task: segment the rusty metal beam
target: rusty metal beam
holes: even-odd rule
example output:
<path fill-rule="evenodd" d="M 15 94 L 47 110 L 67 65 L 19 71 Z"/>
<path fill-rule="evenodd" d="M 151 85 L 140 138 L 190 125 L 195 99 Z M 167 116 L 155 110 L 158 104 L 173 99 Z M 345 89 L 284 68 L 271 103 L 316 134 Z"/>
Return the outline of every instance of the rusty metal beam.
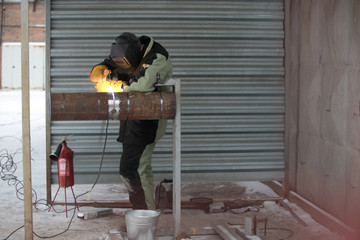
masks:
<path fill-rule="evenodd" d="M 79 92 L 75 93 L 51 93 L 51 121 L 91 120 L 100 120 L 117 119 L 121 120 L 130 119 L 136 120 L 167 119 L 174 119 L 176 112 L 176 104 L 175 93 L 171 92 L 155 92 L 143 93 L 139 92 L 125 93 L 100 93 Z"/>

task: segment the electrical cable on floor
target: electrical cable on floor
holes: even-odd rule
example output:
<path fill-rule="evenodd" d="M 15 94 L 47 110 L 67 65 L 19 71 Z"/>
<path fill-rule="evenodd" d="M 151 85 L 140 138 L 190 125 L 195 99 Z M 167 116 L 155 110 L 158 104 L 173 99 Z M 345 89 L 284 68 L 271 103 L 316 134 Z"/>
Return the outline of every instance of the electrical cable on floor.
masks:
<path fill-rule="evenodd" d="M 225 211 L 229 210 L 231 213 L 236 214 L 243 214 L 249 212 L 259 212 L 261 208 L 265 208 L 263 204 L 255 204 L 251 201 L 248 201 L 240 199 L 236 199 L 226 204 L 225 205 Z M 241 211 L 235 211 L 240 209 L 245 209 Z"/>
<path fill-rule="evenodd" d="M 66 229 L 64 231 L 51 236 L 41 236 L 35 233 L 35 231 L 33 231 L 33 234 L 39 238 L 43 239 L 52 238 L 56 237 L 62 234 L 63 234 L 68 231 L 74 218 L 76 210 L 76 208 L 74 208 L 73 214 Z"/>
<path fill-rule="evenodd" d="M 229 210 L 232 213 L 237 214 L 241 214 L 249 212 L 259 212 L 261 208 L 265 208 L 263 204 L 254 204 L 250 201 L 243 200 L 239 199 L 236 199 L 230 202 L 231 203 L 226 204 L 225 211 Z M 284 228 L 267 228 L 263 229 L 259 229 L 261 230 L 265 230 L 265 232 L 268 230 L 280 230 L 289 232 L 289 235 L 285 237 L 278 239 L 279 240 L 283 240 L 290 239 L 293 235 L 294 232 L 290 229 Z M 233 211 L 237 209 L 241 209 L 241 208 L 247 208 L 241 212 Z M 236 224 L 227 222 L 228 225 L 246 225 L 244 224 Z M 244 205 L 248 205 L 245 207 L 244 206 Z"/>
<path fill-rule="evenodd" d="M 107 141 L 108 134 L 109 118 L 107 121 L 105 133 L 105 137 L 103 150 L 98 173 L 97 177 L 94 183 L 90 189 L 90 190 L 87 191 L 77 196 L 76 197 L 75 199 L 87 194 L 94 188 L 97 183 L 101 173 L 101 170 L 104 158 Z M 52 236 L 45 236 L 47 237 L 37 235 L 34 230 L 33 233 L 38 237 L 44 239 L 48 238 L 52 238 L 60 235 L 68 231 L 70 227 L 76 211 L 76 206 L 74 209 L 73 215 L 69 223 L 67 228 L 64 231 Z"/>
<path fill-rule="evenodd" d="M 24 200 L 23 197 L 23 181 L 19 180 L 15 173 L 17 169 L 17 162 L 15 162 L 15 158 L 17 154 L 21 153 L 21 149 L 17 149 L 14 153 L 10 154 L 7 149 L 0 149 L 0 176 L 1 180 L 6 181 L 7 181 L 8 185 L 11 186 L 15 186 L 16 191 L 16 195 L 19 200 Z M 32 187 L 32 201 L 36 202 L 37 200 L 37 196 L 36 192 Z M 0 138 L 7 138 L 11 137 L 17 139 L 21 143 L 22 143 L 21 139 L 11 136 L 5 136 Z"/>
<path fill-rule="evenodd" d="M 260 229 L 259 227 L 259 230 L 264 231 L 266 236 L 266 231 L 271 230 L 279 230 L 289 232 L 289 235 L 285 237 L 284 237 L 276 240 L 283 240 L 290 239 L 293 235 L 294 234 L 293 230 L 286 228 L 281 228 L 273 227 L 269 228 L 267 226 L 266 228 L 262 228 Z M 242 226 L 240 225 L 244 226 L 246 224 L 242 223 L 237 223 L 225 222 L 230 226 L 235 226 L 237 225 Z"/>
<path fill-rule="evenodd" d="M 266 228 L 266 230 L 278 230 L 285 231 L 289 232 L 289 235 L 285 237 L 278 239 L 279 240 L 284 240 L 288 239 L 292 237 L 294 232 L 290 229 L 284 228 Z M 259 230 L 263 230 L 265 229 L 261 229 Z"/>
<path fill-rule="evenodd" d="M 22 226 L 16 229 L 12 232 L 5 238 L 3 239 L 6 240 L 10 237 L 16 232 L 24 227 L 24 225 L 22 225 Z"/>
<path fill-rule="evenodd" d="M 23 183 L 17 179 L 17 178 L 14 174 L 17 168 L 17 164 L 13 161 L 15 155 L 19 150 L 16 151 L 13 155 L 9 154 L 6 149 L 0 151 L 0 176 L 2 180 L 7 181 L 9 185 L 15 185 L 17 193 L 17 197 L 21 200 L 25 200 L 18 195 L 24 195 L 19 191 L 23 189 Z M 75 197 L 76 199 L 91 192 L 97 183 L 100 176 L 105 153 L 106 146 L 107 142 L 108 134 L 109 118 L 106 123 L 105 136 L 104 144 L 98 174 L 96 179 L 94 183 L 91 188 L 87 191 Z M 45 239 L 49 238 L 53 238 L 58 236 L 68 231 L 74 218 L 76 210 L 76 207 L 68 210 L 69 211 L 74 210 L 72 216 L 66 229 L 60 233 L 50 236 L 41 236 L 37 234 L 33 230 L 33 234 L 39 238 Z M 35 206 L 41 201 L 47 201 L 44 199 L 37 200 L 37 195 L 34 189 L 32 189 L 33 193 L 33 200 L 35 195 L 35 200 L 33 204 L 36 209 L 39 209 Z M 16 232 L 25 226 L 23 225 L 15 230 L 7 236 L 4 240 L 6 240 Z M 57 214 L 58 212 L 52 207 Z M 14 182 L 13 184 L 9 184 L 10 182 Z M 20 183 L 20 187 L 18 186 Z M 46 205 L 48 204 L 43 204 Z"/>
<path fill-rule="evenodd" d="M 14 157 L 22 149 L 18 149 L 14 154 L 9 154 L 5 148 L 0 151 L 0 176 L 2 180 L 7 181 L 9 186 L 15 185 L 17 198 L 21 200 L 25 200 L 21 197 L 24 194 L 20 191 L 23 189 L 23 184 L 14 174 L 17 169 L 17 165 L 14 161 Z M 242 214 L 248 212 L 257 212 L 265 206 L 254 204 L 249 201 L 239 199 L 235 199 L 226 205 L 226 209 L 235 214 Z M 98 173 L 95 181 L 91 188 L 87 191 L 79 195 L 74 199 L 76 199 L 89 193 L 92 191 L 97 183 L 100 176 L 106 148 L 108 134 L 108 130 L 109 120 L 107 120 L 106 127 L 104 144 Z M 68 231 L 70 227 L 75 216 L 76 207 L 68 210 L 69 211 L 74 210 L 72 216 L 66 229 L 61 232 L 51 236 L 41 236 L 37 234 L 33 230 L 33 234 L 39 238 L 45 239 L 49 238 L 53 238 L 63 234 Z M 44 204 L 39 201 L 46 201 L 45 199 L 41 199 L 37 200 L 37 196 L 36 191 L 32 189 L 33 193 L 32 198 L 35 199 L 33 204 L 34 208 L 38 209 L 36 205 L 41 204 L 47 206 L 48 204 L 44 203 Z M 281 230 L 290 232 L 291 233 L 287 236 L 278 240 L 283 240 L 288 239 L 293 236 L 293 232 L 291 229 L 281 228 L 267 228 L 267 230 Z M 15 230 L 7 236 L 4 240 L 8 239 L 12 235 L 19 230 L 25 226 L 23 225 Z M 243 211 L 239 212 L 235 211 L 236 209 L 240 209 L 243 208 L 247 208 Z M 56 213 L 62 213 L 66 211 L 59 212 L 53 207 L 52 207 Z M 245 203 L 246 207 L 242 207 Z"/>

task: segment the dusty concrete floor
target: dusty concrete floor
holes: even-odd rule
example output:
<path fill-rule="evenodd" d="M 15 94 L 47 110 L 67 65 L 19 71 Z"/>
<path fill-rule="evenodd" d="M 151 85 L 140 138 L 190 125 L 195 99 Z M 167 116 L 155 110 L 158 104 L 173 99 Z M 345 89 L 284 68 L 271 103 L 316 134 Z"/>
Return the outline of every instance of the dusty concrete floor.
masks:
<path fill-rule="evenodd" d="M 245 217 L 255 214 L 258 220 L 267 219 L 266 234 L 264 222 L 258 222 L 258 235 L 261 239 L 272 240 L 288 239 L 301 240 L 342 240 L 342 237 L 317 223 L 306 213 L 293 204 L 288 203 L 293 210 L 308 226 L 303 226 L 288 212 L 274 201 L 267 201 L 257 208 L 251 207 L 241 208 L 219 213 L 208 213 L 200 209 L 183 209 L 181 213 L 181 229 L 190 235 L 191 239 L 222 239 L 214 232 L 213 227 L 214 222 L 222 221 L 232 227 L 243 229 Z M 127 239 L 126 233 L 122 232 L 125 228 L 125 219 L 124 212 L 130 209 L 113 209 L 113 214 L 108 216 L 86 220 L 75 217 L 78 212 L 70 209 L 68 219 L 63 211 L 65 206 L 55 205 L 56 210 L 47 211 L 45 206 L 38 204 L 38 209 L 33 210 L 34 239 L 53 236 L 52 239 L 86 239 L 109 240 Z M 251 183 L 211 183 L 183 184 L 182 196 L 185 201 L 197 197 L 234 200 L 239 199 L 253 199 L 275 197 L 277 195 L 259 182 Z M 7 201 L 3 194 L 0 198 L 1 213 L 0 238 L 4 239 L 13 231 L 24 224 L 23 212 L 23 202 L 18 200 Z M 123 185 L 108 185 L 97 185 L 90 195 L 84 196 L 81 201 L 119 200 L 128 198 Z M 173 224 L 173 215 L 169 213 L 161 213 L 159 220 L 156 239 L 163 240 L 172 239 L 171 235 Z M 75 196 L 89 189 L 89 185 L 74 185 Z M 21 228 L 7 239 L 24 239 L 24 228 Z M 80 207 L 81 212 L 96 210 L 92 207 Z M 64 200 L 63 191 L 60 191 L 57 200 Z M 9 187 L 1 185 L 2 192 Z M 69 190 L 67 199 L 72 200 Z M 58 186 L 54 186 L 54 192 Z M 13 191 L 9 190 L 8 195 Z"/>
<path fill-rule="evenodd" d="M 48 212 L 44 199 L 46 195 L 45 120 L 44 91 L 31 91 L 31 127 L 32 185 L 34 192 L 33 201 L 38 201 L 33 211 L 33 225 L 34 239 L 40 239 L 48 237 L 52 239 L 107 240 L 123 239 L 118 231 L 124 229 L 125 223 L 124 212 L 129 209 L 114 209 L 113 215 L 88 220 L 84 220 L 76 217 L 72 218 L 74 211 L 70 208 L 67 219 L 64 212 L 65 206 L 57 205 Z M 294 205 L 289 204 L 297 215 L 307 223 L 307 228 L 301 225 L 285 210 L 273 201 L 268 201 L 256 212 L 248 212 L 239 214 L 248 208 L 234 210 L 235 212 L 228 211 L 221 213 L 206 213 L 202 210 L 196 209 L 183 209 L 181 213 L 181 224 L 184 231 L 197 234 L 191 236 L 192 239 L 220 239 L 216 234 L 200 235 L 212 231 L 213 222 L 222 220 L 233 227 L 244 228 L 244 217 L 255 213 L 258 219 L 268 218 L 266 236 L 264 236 L 263 223 L 258 224 L 259 234 L 263 239 L 270 240 L 290 239 L 299 240 L 342 240 L 343 238 L 320 225 L 316 222 L 306 213 Z M 0 117 L 1 121 L 0 128 L 0 151 L 3 155 L 8 152 L 11 157 L 11 164 L 16 163 L 13 168 L 17 181 L 22 180 L 21 127 L 21 96 L 20 91 L 0 93 L 0 100 L 7 103 L 11 98 L 12 105 L 4 104 L 0 105 Z M 205 183 L 189 184 L 183 183 L 182 200 L 188 202 L 190 198 L 201 197 L 206 198 L 234 200 L 239 199 L 253 199 L 274 196 L 274 192 L 257 182 Z M 2 175 L 0 183 L 0 239 L 10 239 L 15 240 L 24 239 L 24 203 L 17 198 L 22 198 L 21 191 L 21 185 L 16 185 L 16 182 Z M 126 188 L 120 184 L 109 184 L 103 185 L 97 184 L 91 193 L 83 196 L 78 200 L 91 202 L 104 201 L 112 201 L 127 200 Z M 172 238 L 168 235 L 172 232 L 173 220 L 172 214 L 164 214 L 160 216 L 158 227 L 158 239 L 165 240 Z M 75 184 L 74 191 L 76 196 L 88 191 L 92 185 L 85 185 Z M 58 201 L 64 201 L 64 192 L 62 189 L 56 199 Z M 95 209 L 91 207 L 80 207 L 80 211 L 88 211 Z M 3 162 L 7 158 L 1 158 L 1 165 L 9 167 L 8 163 Z M 56 191 L 58 186 L 54 185 L 52 189 L 53 195 Z M 68 201 L 73 200 L 68 189 Z"/>

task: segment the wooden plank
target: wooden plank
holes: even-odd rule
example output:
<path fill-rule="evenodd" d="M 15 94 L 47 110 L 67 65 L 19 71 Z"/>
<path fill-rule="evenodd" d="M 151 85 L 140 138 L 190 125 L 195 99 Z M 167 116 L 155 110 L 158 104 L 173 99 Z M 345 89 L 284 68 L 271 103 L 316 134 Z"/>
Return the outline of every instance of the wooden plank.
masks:
<path fill-rule="evenodd" d="M 358 234 L 355 230 L 344 223 L 335 217 L 323 210 L 294 192 L 290 191 L 289 194 L 289 201 L 295 203 L 305 211 L 309 213 L 315 220 L 332 230 L 338 232 L 343 235 L 347 237 L 347 239 L 359 239 L 360 236 Z"/>
<path fill-rule="evenodd" d="M 51 159 L 48 157 L 51 153 L 51 114 L 50 103 L 49 98 L 50 100 L 50 94 L 51 86 L 50 81 L 51 77 L 50 72 L 50 67 L 45 67 L 46 73 L 45 89 L 46 101 L 46 116 L 45 120 L 46 142 L 46 197 L 47 203 L 51 205 L 51 182 L 52 184 L 51 175 Z M 46 42 L 45 46 L 46 50 L 45 62 L 45 66 L 51 66 L 50 55 L 51 39 L 50 35 L 51 21 L 50 12 L 51 14 L 51 0 L 48 0 L 45 5 L 46 9 L 46 37 Z"/>
<path fill-rule="evenodd" d="M 307 225 L 301 218 L 294 213 L 294 211 L 292 211 L 292 209 L 282 200 L 279 201 L 279 202 L 286 210 L 290 212 L 290 213 L 297 221 L 297 222 L 306 227 Z"/>
<path fill-rule="evenodd" d="M 296 204 L 301 208 L 312 216 L 316 221 L 330 229 L 348 237 L 350 239 L 359 239 L 356 231 L 335 217 L 320 208 L 293 191 L 289 191 L 288 200 Z M 274 181 L 270 182 L 262 182 L 267 185 L 271 188 L 276 192 L 281 195 L 283 190 L 281 183 Z"/>
<path fill-rule="evenodd" d="M 223 222 L 216 222 L 218 223 L 214 223 L 213 226 L 214 230 L 225 240 L 249 240 L 249 238 L 245 236 L 247 235 L 241 233 L 240 231 L 236 231 L 236 230 L 229 227 L 227 223 Z"/>
<path fill-rule="evenodd" d="M 22 102 L 22 137 L 23 165 L 24 199 L 24 213 L 25 235 L 25 239 L 29 240 L 33 239 L 33 226 L 32 203 L 32 195 L 31 172 L 31 161 L 30 138 L 30 119 L 29 76 L 29 42 L 28 21 L 29 17 L 28 10 L 28 0 L 22 0 L 21 3 L 21 62 Z"/>

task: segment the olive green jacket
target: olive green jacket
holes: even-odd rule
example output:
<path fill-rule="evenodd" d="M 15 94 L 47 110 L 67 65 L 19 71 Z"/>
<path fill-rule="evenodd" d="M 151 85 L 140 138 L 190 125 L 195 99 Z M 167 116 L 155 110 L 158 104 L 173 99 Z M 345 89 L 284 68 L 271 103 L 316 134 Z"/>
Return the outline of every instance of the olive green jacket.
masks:
<path fill-rule="evenodd" d="M 154 41 L 152 37 L 147 36 L 143 36 L 138 39 L 144 45 L 143 54 L 143 59 L 135 74 L 134 79 L 130 80 L 129 85 L 124 85 L 124 92 L 151 92 L 156 90 L 155 83 L 163 83 L 172 76 L 172 64 L 168 53 L 165 48 L 158 43 Z M 124 143 L 141 145 L 144 144 L 150 144 L 159 140 L 165 134 L 167 121 L 165 120 L 127 120 L 125 121 L 121 121 L 120 128 L 120 134 L 117 140 Z M 168 90 L 166 89 L 158 89 L 161 90 Z"/>
<path fill-rule="evenodd" d="M 150 92 L 155 90 L 155 84 L 159 82 L 159 83 L 163 83 L 172 76 L 172 64 L 169 56 L 167 52 L 161 45 L 154 41 L 152 37 L 148 36 L 143 36 L 139 38 L 139 39 L 146 48 L 144 54 L 143 59 L 135 75 L 135 80 L 128 86 L 124 86 L 124 92 Z"/>

